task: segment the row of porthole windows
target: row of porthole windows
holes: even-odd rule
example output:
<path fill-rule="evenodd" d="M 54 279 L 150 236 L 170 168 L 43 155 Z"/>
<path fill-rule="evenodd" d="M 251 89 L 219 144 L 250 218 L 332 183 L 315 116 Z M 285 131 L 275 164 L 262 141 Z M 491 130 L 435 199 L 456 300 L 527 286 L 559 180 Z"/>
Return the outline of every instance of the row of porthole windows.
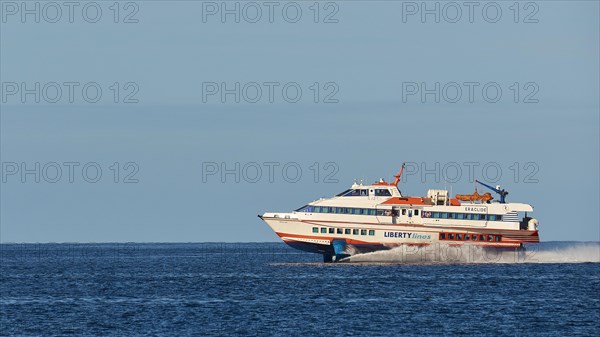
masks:
<path fill-rule="evenodd" d="M 384 215 L 385 211 L 384 210 L 357 208 L 335 207 L 313 206 L 305 206 L 297 210 L 298 212 L 317 213 L 324 213 L 345 214 L 368 215 Z"/>
<path fill-rule="evenodd" d="M 337 228 L 313 227 L 312 230 L 313 233 L 329 234 L 354 235 L 365 235 L 374 236 L 375 234 L 375 230 L 357 229 L 341 228 Z"/>
<path fill-rule="evenodd" d="M 423 211 L 423 217 L 426 218 L 445 219 L 468 220 L 477 220 L 498 221 L 502 221 L 502 216 L 493 214 L 483 214 L 461 213 L 437 212 Z"/>
<path fill-rule="evenodd" d="M 452 233 L 439 233 L 439 240 L 467 241 L 490 241 L 501 242 L 501 235 L 490 235 L 474 234 Z"/>
<path fill-rule="evenodd" d="M 358 208 L 336 207 L 314 206 L 307 205 L 297 210 L 298 212 L 317 213 L 349 214 L 361 215 L 392 216 L 398 216 L 398 210 L 382 209 L 368 209 Z M 460 213 L 438 212 L 422 211 L 422 218 L 446 219 L 467 220 L 502 221 L 502 215 L 488 214 Z M 402 215 L 407 215 L 408 210 L 408 216 L 419 216 L 419 209 L 401 209 Z"/>
<path fill-rule="evenodd" d="M 348 214 L 362 215 L 385 216 L 398 216 L 398 210 L 384 209 L 372 209 L 358 208 L 336 207 L 314 206 L 308 205 L 296 210 L 297 212 L 318 213 Z M 419 215 L 419 209 L 414 210 L 414 215 L 417 216 Z M 406 216 L 407 209 L 402 209 L 402 214 Z M 408 210 L 410 216 L 412 216 L 412 210 Z"/>

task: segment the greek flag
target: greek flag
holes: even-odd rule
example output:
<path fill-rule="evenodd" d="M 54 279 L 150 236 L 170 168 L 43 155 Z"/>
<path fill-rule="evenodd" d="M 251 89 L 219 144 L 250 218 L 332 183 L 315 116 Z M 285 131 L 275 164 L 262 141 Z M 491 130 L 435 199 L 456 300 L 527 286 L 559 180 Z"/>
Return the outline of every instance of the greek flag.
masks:
<path fill-rule="evenodd" d="M 503 221 L 512 222 L 518 222 L 519 220 L 518 214 L 515 210 L 504 215 L 503 216 Z"/>

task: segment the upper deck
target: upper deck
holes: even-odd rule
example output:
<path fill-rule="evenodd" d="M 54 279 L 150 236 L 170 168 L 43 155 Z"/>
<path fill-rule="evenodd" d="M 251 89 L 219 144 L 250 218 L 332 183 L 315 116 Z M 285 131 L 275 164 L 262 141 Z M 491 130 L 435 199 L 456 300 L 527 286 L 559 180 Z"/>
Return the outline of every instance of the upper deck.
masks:
<path fill-rule="evenodd" d="M 382 178 L 379 182 L 368 185 L 354 183 L 351 188 L 330 198 L 322 198 L 296 210 L 292 213 L 302 220 L 321 221 L 360 222 L 386 224 L 435 225 L 443 225 L 473 227 L 495 227 L 509 229 L 518 229 L 523 226 L 522 217 L 517 212 L 533 212 L 533 206 L 521 203 L 504 203 L 488 200 L 484 202 L 471 201 L 462 202 L 455 198 L 450 198 L 447 190 L 429 189 L 426 197 L 413 197 L 403 196 L 397 186 L 391 183 L 386 183 Z"/>

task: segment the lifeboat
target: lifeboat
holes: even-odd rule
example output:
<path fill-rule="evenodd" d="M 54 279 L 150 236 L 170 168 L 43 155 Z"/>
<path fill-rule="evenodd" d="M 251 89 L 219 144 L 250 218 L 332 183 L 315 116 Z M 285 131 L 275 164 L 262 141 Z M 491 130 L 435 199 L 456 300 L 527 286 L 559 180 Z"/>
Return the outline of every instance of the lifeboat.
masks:
<path fill-rule="evenodd" d="M 464 201 L 469 201 L 473 202 L 477 201 L 486 202 L 493 200 L 493 195 L 492 197 L 491 193 L 487 192 L 482 195 L 479 194 L 477 190 L 472 194 L 458 194 L 455 196 L 457 200 Z"/>

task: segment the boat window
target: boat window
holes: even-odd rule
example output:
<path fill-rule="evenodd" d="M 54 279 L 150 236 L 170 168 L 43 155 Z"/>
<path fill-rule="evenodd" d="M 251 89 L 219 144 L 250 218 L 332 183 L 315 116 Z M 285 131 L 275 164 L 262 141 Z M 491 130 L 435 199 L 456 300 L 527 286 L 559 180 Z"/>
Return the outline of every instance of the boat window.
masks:
<path fill-rule="evenodd" d="M 377 216 L 383 216 L 385 213 L 385 211 L 381 209 L 376 210 L 377 212 Z"/>
<path fill-rule="evenodd" d="M 448 213 L 444 212 L 441 213 L 441 218 L 447 219 L 448 217 Z"/>
<path fill-rule="evenodd" d="M 375 234 L 375 230 L 369 230 L 368 235 L 370 236 L 374 236 Z"/>
<path fill-rule="evenodd" d="M 474 241 L 477 241 L 478 236 L 475 234 L 473 234 L 471 239 Z"/>
<path fill-rule="evenodd" d="M 448 217 L 449 219 L 453 219 L 455 217 L 455 213 L 448 213 Z"/>
<path fill-rule="evenodd" d="M 417 216 L 419 215 L 419 210 L 417 209 L 415 210 L 414 211 L 414 215 Z"/>
<path fill-rule="evenodd" d="M 488 235 L 487 237 L 487 241 L 493 241 L 493 236 L 492 235 Z"/>
<path fill-rule="evenodd" d="M 354 208 L 353 210 L 355 211 L 352 213 L 357 214 L 363 214 L 363 210 L 358 208 Z"/>
<path fill-rule="evenodd" d="M 351 189 L 353 190 L 349 190 L 342 196 L 366 196 L 368 195 L 368 191 L 365 189 Z"/>
<path fill-rule="evenodd" d="M 365 229 L 361 229 L 361 235 L 367 235 L 367 230 Z"/>
<path fill-rule="evenodd" d="M 456 240 L 462 240 L 462 234 L 456 234 Z"/>
<path fill-rule="evenodd" d="M 352 232 L 353 235 L 359 235 L 359 229 L 353 229 Z"/>
<path fill-rule="evenodd" d="M 402 215 L 406 215 L 406 209 L 402 209 L 401 213 Z"/>
<path fill-rule="evenodd" d="M 313 233 L 318 233 L 319 232 L 319 228 L 317 227 L 313 227 L 312 230 Z"/>
<path fill-rule="evenodd" d="M 349 190 L 345 190 L 345 191 L 338 194 L 335 196 L 342 196 L 351 191 L 351 189 L 347 189 Z"/>
<path fill-rule="evenodd" d="M 354 189 L 352 190 L 351 190 L 344 195 L 345 196 L 358 196 L 359 194 L 359 190 Z"/>
<path fill-rule="evenodd" d="M 479 220 L 485 220 L 486 219 L 486 215 L 484 214 L 479 214 Z"/>
<path fill-rule="evenodd" d="M 499 242 L 500 240 L 501 242 L 501 237 L 497 235 L 495 237 L 495 241 Z"/>
<path fill-rule="evenodd" d="M 439 212 L 432 212 L 432 218 L 439 218 L 440 216 Z"/>
<path fill-rule="evenodd" d="M 327 233 L 327 228 L 321 228 L 321 233 Z"/>
<path fill-rule="evenodd" d="M 444 233 L 440 233 L 439 235 L 439 239 L 441 240 L 445 240 L 446 238 L 446 234 Z"/>
<path fill-rule="evenodd" d="M 343 234 L 343 229 L 339 228 L 337 230 L 337 234 Z"/>
<path fill-rule="evenodd" d="M 454 234 L 453 233 L 449 233 L 448 235 L 448 239 L 450 240 L 454 240 Z"/>
<path fill-rule="evenodd" d="M 333 228 L 329 228 L 329 232 L 330 234 L 334 234 L 335 233 L 335 229 Z"/>
<path fill-rule="evenodd" d="M 479 241 L 485 241 L 485 235 L 479 235 Z"/>
<path fill-rule="evenodd" d="M 351 229 L 345 229 L 345 234 L 351 234 Z"/>
<path fill-rule="evenodd" d="M 391 196 L 391 194 L 389 190 L 387 189 L 375 189 L 375 196 Z"/>
<path fill-rule="evenodd" d="M 455 215 L 455 219 L 464 219 L 464 214 L 462 213 L 456 213 Z"/>
<path fill-rule="evenodd" d="M 376 215 L 376 209 L 370 209 L 370 215 Z"/>
<path fill-rule="evenodd" d="M 464 240 L 466 241 L 470 240 L 470 235 L 468 234 L 464 234 Z"/>

